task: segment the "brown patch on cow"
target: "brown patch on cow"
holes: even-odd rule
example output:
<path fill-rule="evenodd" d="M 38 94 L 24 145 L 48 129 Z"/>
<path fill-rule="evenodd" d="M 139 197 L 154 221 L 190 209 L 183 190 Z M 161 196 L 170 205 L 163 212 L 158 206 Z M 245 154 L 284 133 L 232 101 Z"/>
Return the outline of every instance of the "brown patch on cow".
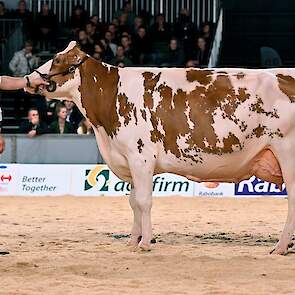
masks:
<path fill-rule="evenodd" d="M 246 88 L 241 88 L 235 90 L 228 76 L 224 75 L 217 75 L 216 79 L 208 87 L 198 86 L 190 92 L 186 92 L 181 89 L 177 89 L 173 94 L 172 88 L 167 85 L 162 84 L 155 90 L 159 91 L 161 99 L 155 110 L 150 110 L 152 127 L 151 134 L 151 140 L 154 142 L 162 141 L 166 153 L 170 152 L 179 158 L 186 158 L 196 162 L 202 162 L 200 152 L 212 154 L 219 154 L 230 153 L 243 148 L 243 144 L 235 135 L 230 132 L 228 136 L 219 139 L 213 127 L 215 110 L 220 109 L 224 117 L 229 119 L 239 126 L 241 130 L 245 130 L 247 126 L 245 122 L 238 119 L 234 114 L 240 104 L 248 100 L 251 97 Z M 182 137 L 186 137 L 186 144 L 189 146 L 183 149 L 178 145 L 177 140 Z M 189 118 L 193 123 L 195 127 L 190 129 L 186 115 L 187 107 L 190 107 Z M 210 79 L 203 79 L 202 83 L 209 83 Z M 209 71 L 205 71 L 202 77 L 207 77 Z M 189 78 L 193 80 L 193 72 Z M 164 132 L 162 132 L 159 126 L 163 128 Z"/>
<path fill-rule="evenodd" d="M 118 68 L 113 67 L 109 67 L 92 59 L 87 59 L 80 68 L 81 78 L 81 84 L 79 88 L 81 95 L 82 105 L 85 109 L 88 117 L 94 126 L 103 126 L 107 134 L 112 137 L 116 134 L 121 125 L 117 111 L 116 105 L 118 86 L 119 79 Z M 121 98 L 121 112 L 124 113 L 127 119 L 125 117 L 125 122 L 129 120 L 129 113 L 123 103 L 128 104 L 122 96 Z M 92 79 L 95 75 L 98 77 L 96 82 Z M 128 111 L 129 107 L 127 107 Z"/>
<path fill-rule="evenodd" d="M 120 94 L 118 95 L 119 107 L 119 115 L 123 117 L 124 119 L 124 126 L 127 126 L 131 120 L 132 118 L 132 113 L 134 109 L 134 104 L 130 102 L 128 102 L 128 99 L 126 95 L 124 94 Z"/>
<path fill-rule="evenodd" d="M 266 126 L 261 126 L 263 125 L 259 124 L 258 127 L 254 128 L 253 130 L 253 134 L 258 138 L 262 136 L 266 133 Z"/>
<path fill-rule="evenodd" d="M 142 75 L 144 79 L 144 96 L 143 94 L 144 100 L 144 107 L 151 109 L 153 108 L 153 92 L 160 78 L 161 74 L 161 72 L 156 75 L 150 72 L 144 72 Z"/>
<path fill-rule="evenodd" d="M 139 151 L 139 153 L 143 153 L 142 152 L 144 146 L 144 144 L 142 140 L 143 139 L 139 139 L 137 142 L 138 146 L 137 147 Z"/>
<path fill-rule="evenodd" d="M 213 71 L 209 70 L 188 70 L 186 73 L 186 77 L 188 82 L 192 82 L 196 81 L 203 85 L 207 85 L 212 81 L 212 77 Z"/>
<path fill-rule="evenodd" d="M 295 102 L 295 80 L 292 76 L 280 74 L 277 74 L 278 84 L 279 87 L 282 92 L 289 97 L 289 98 L 292 104 L 293 103 Z"/>
<path fill-rule="evenodd" d="M 245 77 L 245 73 L 241 72 L 240 72 L 236 74 L 236 78 L 239 80 L 243 79 Z"/>
<path fill-rule="evenodd" d="M 139 124 L 138 123 L 137 112 L 136 106 L 135 108 L 134 106 L 133 113 L 135 120 L 135 125 Z"/>
<path fill-rule="evenodd" d="M 264 107 L 262 99 L 258 96 L 256 96 L 257 100 L 254 104 L 253 102 L 249 107 L 249 110 L 257 113 L 258 114 L 263 114 L 267 116 L 269 116 L 273 118 L 279 118 L 278 114 L 277 113 L 277 109 L 275 109 L 271 112 L 269 112 L 265 111 L 263 107 Z"/>
<path fill-rule="evenodd" d="M 143 119 L 146 121 L 147 121 L 146 112 L 146 111 L 141 109 L 140 111 Z"/>

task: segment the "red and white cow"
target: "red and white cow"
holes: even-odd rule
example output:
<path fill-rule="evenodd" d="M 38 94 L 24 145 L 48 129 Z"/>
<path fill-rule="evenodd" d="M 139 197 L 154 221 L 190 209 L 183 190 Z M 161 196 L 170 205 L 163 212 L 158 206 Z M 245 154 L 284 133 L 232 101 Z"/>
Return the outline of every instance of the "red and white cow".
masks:
<path fill-rule="evenodd" d="M 292 157 L 295 153 L 295 123 L 293 124 L 295 113 L 295 71 L 291 69 L 274 69 L 264 70 L 230 69 L 132 68 L 118 68 L 95 60 L 80 50 L 72 41 L 66 50 L 55 55 L 54 59 L 39 68 L 40 72 L 49 74 L 48 79 L 56 85 L 56 91 L 50 92 L 44 89 L 43 93 L 49 98 L 66 97 L 73 100 L 85 117 L 89 119 L 94 129 L 100 151 L 107 164 L 116 175 L 132 184 L 130 202 L 134 215 L 134 221 L 130 244 L 143 249 L 149 249 L 152 236 L 151 211 L 152 203 L 152 178 L 155 173 L 170 172 L 198 181 L 238 182 L 253 175 L 281 186 L 284 180 L 287 188 L 289 208 L 287 221 L 280 240 L 272 252 L 280 254 L 286 254 L 295 226 L 295 162 Z M 138 246 L 138 238 L 142 237 Z"/>

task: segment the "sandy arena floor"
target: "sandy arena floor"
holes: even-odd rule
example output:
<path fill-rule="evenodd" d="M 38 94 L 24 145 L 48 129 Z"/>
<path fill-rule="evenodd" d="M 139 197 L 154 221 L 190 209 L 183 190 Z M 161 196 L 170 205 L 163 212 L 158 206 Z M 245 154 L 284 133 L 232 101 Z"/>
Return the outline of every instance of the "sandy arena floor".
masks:
<path fill-rule="evenodd" d="M 295 294 L 295 255 L 291 253 L 287 256 L 272 256 L 268 254 L 282 229 L 286 217 L 287 203 L 286 199 L 262 198 L 240 199 L 226 198 L 220 199 L 171 197 L 154 199 L 153 222 L 157 242 L 151 252 L 131 252 L 126 246 L 127 238 L 116 239 L 111 235 L 128 233 L 131 225 L 131 212 L 127 198 L 76 198 L 70 197 L 54 198 L 18 198 L 0 198 L 0 251 L 10 251 L 9 255 L 0 256 L 0 295 L 18 294 L 56 294 L 60 295 L 77 294 L 101 294 L 105 295 L 128 294 L 132 295 L 197 294 Z"/>

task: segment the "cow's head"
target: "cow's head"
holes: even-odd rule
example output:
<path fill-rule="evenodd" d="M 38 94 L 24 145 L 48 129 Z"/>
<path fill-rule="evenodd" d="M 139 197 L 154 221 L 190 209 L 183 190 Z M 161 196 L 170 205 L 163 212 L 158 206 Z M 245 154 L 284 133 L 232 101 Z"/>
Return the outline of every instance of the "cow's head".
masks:
<path fill-rule="evenodd" d="M 44 95 L 49 98 L 63 97 L 72 98 L 76 91 L 80 85 L 80 76 L 79 72 L 78 67 L 82 65 L 88 57 L 87 54 L 80 50 L 76 42 L 72 41 L 65 50 L 56 54 L 51 61 L 49 70 L 45 71 L 38 70 L 36 71 L 46 75 L 42 76 L 51 84 L 39 90 Z"/>

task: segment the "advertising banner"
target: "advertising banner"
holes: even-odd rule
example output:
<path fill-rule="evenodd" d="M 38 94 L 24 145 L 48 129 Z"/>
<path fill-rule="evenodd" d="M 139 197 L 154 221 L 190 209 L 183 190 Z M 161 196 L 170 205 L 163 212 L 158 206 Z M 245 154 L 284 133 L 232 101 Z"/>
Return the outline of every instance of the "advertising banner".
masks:
<path fill-rule="evenodd" d="M 50 165 L 0 164 L 0 196 L 59 196 L 63 195 L 86 196 L 116 196 L 129 195 L 131 188 L 130 184 L 120 179 L 105 165 Z M 153 196 L 174 196 L 172 195 L 185 196 L 214 197 L 247 197 L 270 196 L 285 197 L 287 194 L 285 186 L 283 183 L 282 191 L 274 184 L 264 181 L 253 176 L 248 180 L 244 180 L 237 184 L 213 182 L 203 182 L 199 183 L 191 181 L 185 178 L 174 174 L 165 173 L 153 176 Z"/>
<path fill-rule="evenodd" d="M 16 188 L 18 184 L 18 172 L 17 165 L 12 165 L 0 164 L 0 196 L 3 195 L 15 195 L 16 193 Z"/>
<path fill-rule="evenodd" d="M 199 183 L 195 183 L 194 195 L 196 196 L 207 197 L 217 197 L 234 196 L 234 184 L 230 183 L 209 182 L 208 182 L 203 182 Z"/>
<path fill-rule="evenodd" d="M 18 180 L 18 185 L 16 191 L 16 195 L 41 196 L 53 196 L 64 195 L 69 194 L 70 189 L 71 169 L 71 165 L 39 165 L 33 164 L 35 165 L 19 165 Z"/>
<path fill-rule="evenodd" d="M 119 196 L 129 194 L 132 186 L 128 183 L 120 179 L 113 173 L 109 169 L 106 165 L 75 165 L 72 170 L 72 177 L 71 194 L 81 196 L 98 196 L 102 195 Z M 194 192 L 194 182 L 190 181 L 183 177 L 167 173 L 163 174 L 157 175 L 153 177 L 153 194 L 156 196 L 178 195 L 185 196 L 193 196 Z"/>
<path fill-rule="evenodd" d="M 235 196 L 244 196 L 251 197 L 251 196 L 255 197 L 263 195 L 264 196 L 286 196 L 287 194 L 286 187 L 285 189 L 285 184 L 282 185 L 282 192 L 278 187 L 278 186 L 272 183 L 267 182 L 257 178 L 253 176 L 248 180 L 244 180 L 237 184 L 235 184 L 235 193 L 234 191 Z"/>

